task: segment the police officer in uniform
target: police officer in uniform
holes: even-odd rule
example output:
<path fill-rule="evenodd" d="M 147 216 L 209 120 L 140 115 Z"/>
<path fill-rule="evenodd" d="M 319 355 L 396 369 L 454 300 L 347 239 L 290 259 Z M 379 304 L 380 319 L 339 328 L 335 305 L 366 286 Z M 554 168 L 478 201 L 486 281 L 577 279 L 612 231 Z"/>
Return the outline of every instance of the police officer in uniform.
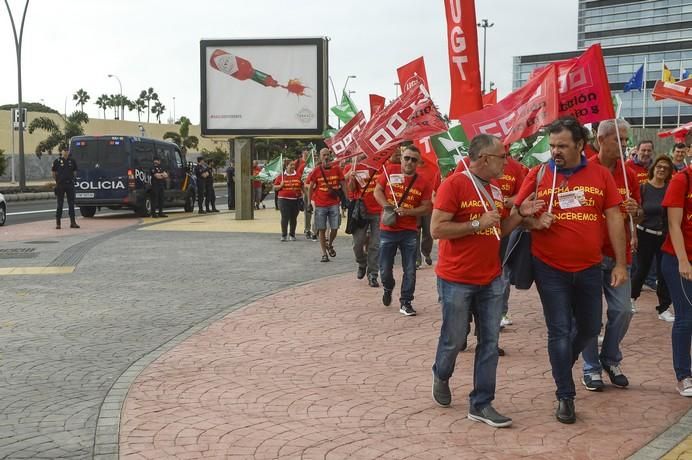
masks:
<path fill-rule="evenodd" d="M 152 218 L 161 217 L 169 217 L 163 213 L 164 195 L 166 181 L 168 178 L 168 173 L 161 165 L 160 158 L 154 157 L 153 162 L 153 166 L 150 171 L 152 199 Z M 158 216 L 157 213 L 157 208 L 158 210 Z"/>
<path fill-rule="evenodd" d="M 67 196 L 68 206 L 68 211 L 71 223 L 70 228 L 81 228 L 76 222 L 74 205 L 75 195 L 74 182 L 77 165 L 74 159 L 70 157 L 67 148 L 61 149 L 61 156 L 54 161 L 52 167 L 52 175 L 56 182 L 55 189 L 55 194 L 57 198 L 56 221 L 56 229 L 60 229 L 65 194 Z"/>
<path fill-rule="evenodd" d="M 197 185 L 197 195 L 199 214 L 205 214 L 206 212 L 203 203 L 206 202 L 206 208 L 209 209 L 209 198 L 207 195 L 207 179 L 211 174 L 211 173 L 202 156 L 198 156 L 197 159 L 197 164 L 194 171 L 195 173 Z"/>
<path fill-rule="evenodd" d="M 214 170 L 211 164 L 208 165 L 209 170 L 209 174 L 206 180 L 206 212 L 220 212 L 216 207 L 216 197 L 214 187 Z"/>

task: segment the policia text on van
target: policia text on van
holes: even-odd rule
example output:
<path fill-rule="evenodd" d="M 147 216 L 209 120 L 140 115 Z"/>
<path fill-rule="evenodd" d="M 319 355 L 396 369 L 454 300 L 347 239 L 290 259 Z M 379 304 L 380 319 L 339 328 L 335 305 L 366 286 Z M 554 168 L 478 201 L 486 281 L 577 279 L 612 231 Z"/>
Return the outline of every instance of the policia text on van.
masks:
<path fill-rule="evenodd" d="M 186 211 L 191 211 L 193 206 L 193 197 L 189 189 L 190 179 L 186 163 L 178 147 L 172 143 L 159 140 L 126 136 L 78 136 L 71 139 L 70 152 L 79 166 L 75 180 L 75 200 L 83 217 L 93 217 L 98 207 L 107 207 L 112 209 L 127 208 L 133 209 L 141 216 L 149 216 L 152 210 L 152 195 L 150 171 L 153 165 L 154 157 L 160 158 L 162 167 L 168 172 L 164 190 L 164 207 L 183 206 Z"/>

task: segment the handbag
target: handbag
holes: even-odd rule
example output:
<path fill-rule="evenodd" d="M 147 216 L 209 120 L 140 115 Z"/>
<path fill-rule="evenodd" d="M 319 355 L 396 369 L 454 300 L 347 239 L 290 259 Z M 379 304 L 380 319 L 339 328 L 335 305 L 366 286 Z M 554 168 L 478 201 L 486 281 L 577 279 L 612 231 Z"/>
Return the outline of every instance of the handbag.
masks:
<path fill-rule="evenodd" d="M 305 203 L 303 197 L 301 197 L 297 199 L 297 203 L 299 212 L 303 212 L 305 209 Z"/>
<path fill-rule="evenodd" d="M 366 226 L 368 222 L 367 217 L 367 209 L 363 201 L 362 197 L 371 181 L 375 173 L 373 172 L 370 176 L 364 187 L 360 197 L 357 199 L 350 201 L 347 208 L 347 222 L 345 232 L 352 235 L 354 231 L 358 229 Z"/>
<path fill-rule="evenodd" d="M 390 206 L 384 206 L 381 216 L 381 221 L 383 225 L 391 227 L 396 225 L 398 215 L 397 215 L 393 206 L 389 205 Z M 404 192 L 402 196 L 398 202 L 403 203 L 407 197 L 409 193 L 411 188 L 415 182 L 417 178 L 417 174 L 414 174 L 413 178 Z"/>

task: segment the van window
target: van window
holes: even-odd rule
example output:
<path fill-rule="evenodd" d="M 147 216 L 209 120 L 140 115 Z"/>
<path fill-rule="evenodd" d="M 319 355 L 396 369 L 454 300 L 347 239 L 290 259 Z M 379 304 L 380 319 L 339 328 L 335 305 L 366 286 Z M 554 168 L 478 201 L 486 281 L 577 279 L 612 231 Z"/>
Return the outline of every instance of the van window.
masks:
<path fill-rule="evenodd" d="M 183 166 L 182 154 L 181 153 L 176 147 L 174 150 L 175 164 L 175 166 L 178 168 L 182 168 Z"/>
<path fill-rule="evenodd" d="M 161 166 L 166 170 L 170 170 L 173 162 L 172 151 L 170 147 L 161 145 L 157 145 L 156 148 L 157 152 L 157 156 L 161 159 Z"/>
<path fill-rule="evenodd" d="M 153 166 L 154 150 L 154 146 L 152 143 L 143 141 L 134 141 L 132 146 L 133 154 L 133 167 L 148 172 Z"/>
<path fill-rule="evenodd" d="M 70 153 L 76 161 L 78 168 L 84 170 L 98 168 L 110 169 L 119 168 L 127 168 L 128 164 L 128 156 L 124 139 L 87 139 L 85 140 L 77 140 L 73 142 L 70 149 Z"/>

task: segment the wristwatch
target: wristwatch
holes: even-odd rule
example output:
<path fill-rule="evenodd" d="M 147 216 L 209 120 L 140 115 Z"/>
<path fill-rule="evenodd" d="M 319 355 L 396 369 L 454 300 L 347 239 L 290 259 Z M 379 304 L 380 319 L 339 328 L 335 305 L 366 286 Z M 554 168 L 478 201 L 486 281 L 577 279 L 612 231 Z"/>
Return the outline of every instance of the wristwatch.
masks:
<path fill-rule="evenodd" d="M 479 230 L 480 228 L 480 221 L 477 219 L 475 219 L 471 221 L 471 226 L 473 230 Z"/>

